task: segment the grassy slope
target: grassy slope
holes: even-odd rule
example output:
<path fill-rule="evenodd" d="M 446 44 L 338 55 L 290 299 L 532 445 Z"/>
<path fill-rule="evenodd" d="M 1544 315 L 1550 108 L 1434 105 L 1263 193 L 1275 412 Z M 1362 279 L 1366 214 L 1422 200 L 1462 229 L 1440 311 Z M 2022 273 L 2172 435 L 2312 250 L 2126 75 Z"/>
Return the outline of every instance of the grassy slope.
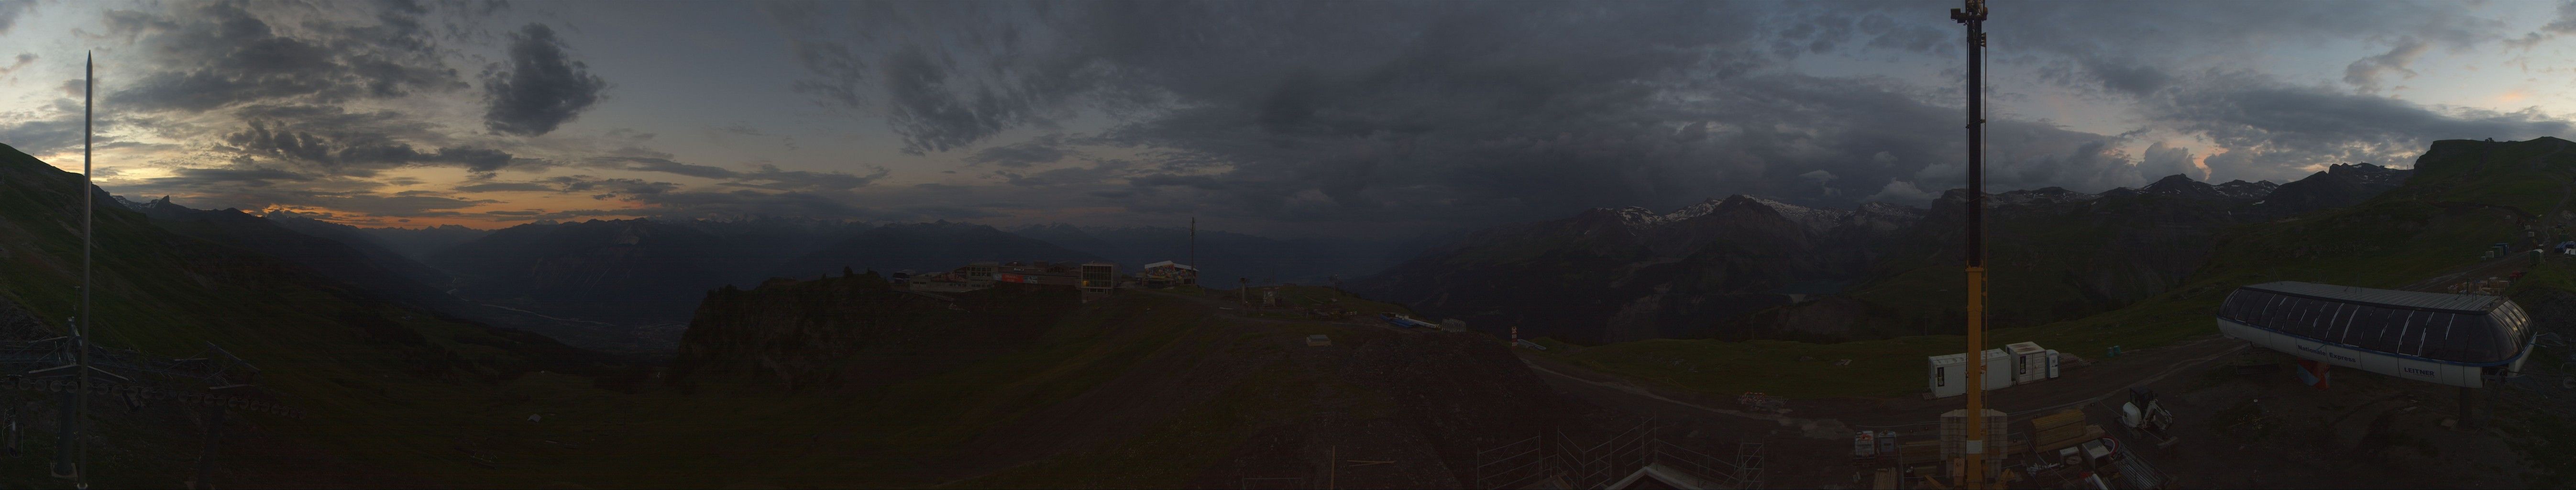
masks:
<path fill-rule="evenodd" d="M 2285 280 L 2321 282 L 2371 287 L 2397 287 L 2475 262 L 2487 244 L 2520 236 L 2516 214 L 2543 215 L 2559 201 L 2576 163 L 2576 149 L 2553 154 L 2559 139 L 2507 143 L 2445 142 L 2460 150 L 2418 162 L 2419 173 L 2403 187 L 2356 206 L 2238 228 L 2226 234 L 2213 257 L 2183 286 L 2118 310 L 2070 321 L 1991 331 L 1991 346 L 2029 340 L 2065 352 L 2096 358 L 2114 344 L 2131 351 L 2216 333 L 2209 314 L 2226 293 L 2244 284 Z M 1831 344 L 1766 341 L 1734 343 L 1704 340 L 1657 340 L 1593 347 L 1558 356 L 1581 365 L 1685 389 L 1721 394 L 1755 391 L 1790 397 L 1897 396 L 1921 390 L 1920 370 L 1925 356 L 1965 352 L 1961 335 L 1931 335 Z M 1853 359 L 1853 366 L 1784 370 L 1770 367 L 1793 364 L 1801 355 L 1819 360 Z M 1997 285 L 1992 301 L 2002 305 L 2014 302 L 2013 286 Z M 1765 372 L 1764 376 L 1742 376 L 1743 372 Z M 2011 277 L 1998 271 L 1998 283 Z"/>
<path fill-rule="evenodd" d="M 1213 319 L 1214 310 L 1177 294 L 1129 294 L 1052 325 L 1034 346 L 953 370 L 863 394 L 786 393 L 761 388 L 689 394 L 651 384 L 634 393 L 606 390 L 596 372 L 569 373 L 536 363 L 522 337 L 390 306 L 277 262 L 161 232 L 137 213 L 101 208 L 98 311 L 107 343 L 165 357 L 188 356 L 210 340 L 266 370 L 263 384 L 311 416 L 298 421 L 248 414 L 232 423 L 216 484 L 243 487 L 415 486 L 448 488 L 812 486 L 931 486 L 968 476 L 939 468 L 966 454 L 975 436 L 1077 398 L 1094 388 L 1139 373 L 1138 362 L 1176 353 L 1211 359 L 1264 355 L 1319 332 L 1345 341 L 1383 331 L 1306 322 Z M 1064 455 L 957 485 L 1063 487 L 1110 464 L 1122 468 L 1115 486 L 1184 486 L 1263 424 L 1300 409 L 1275 402 L 1334 385 L 1310 374 L 1266 369 L 1273 363 L 1239 366 L 1256 372 L 1198 402 L 1178 403 L 1175 417 L 1145 420 L 1141 431 Z M 20 155 L 1 165 L 0 218 L 0 294 L 47 318 L 63 318 L 75 309 L 77 261 L 76 215 L 62 213 L 75 181 Z M 101 487 L 171 487 L 185 477 L 199 440 L 186 412 L 163 404 L 135 414 L 99 412 L 100 442 L 91 453 Z M 67 483 L 42 477 L 46 456 L 0 459 L 0 487 L 57 487 Z M 33 456 L 50 453 L 45 423 L 27 437 Z M 1371 312 L 1400 310 L 1335 294 L 1345 305 Z M 1297 299 L 1322 298 L 1321 293 L 1297 287 Z"/>
<path fill-rule="evenodd" d="M 1293 415 L 1279 400 L 1299 400 L 1316 385 L 1312 375 L 1266 368 L 1202 403 L 1190 404 L 1172 419 L 1153 423 L 1135 436 L 982 476 L 954 482 L 951 461 L 970 456 L 973 437 L 1082 394 L 1135 369 L 1141 360 L 1167 351 L 1262 352 L 1275 350 L 1284 338 L 1325 332 L 1339 338 L 1352 333 L 1343 327 L 1303 322 L 1240 328 L 1248 321 L 1211 317 L 1208 308 L 1173 294 L 1128 294 L 1053 324 L 1040 342 L 1024 350 L 865 394 L 783 393 L 759 388 L 693 396 L 662 389 L 634 395 L 606 395 L 582 391 L 571 377 L 532 376 L 511 386 L 535 397 L 549 418 L 539 425 L 522 423 L 490 443 L 519 482 L 562 482 L 592 487 L 852 486 L 1052 487 L 1075 486 L 1178 487 L 1199 474 L 1266 420 Z M 1114 325 L 1100 321 L 1114 316 L 1134 319 Z M 574 395 L 548 394 L 556 388 L 571 388 Z M 581 448 L 565 448 L 545 441 L 574 444 Z"/>
<path fill-rule="evenodd" d="M 1027 350 L 980 362 L 943 374 L 906 382 L 866 396 L 822 393 L 791 394 L 755 389 L 696 395 L 660 390 L 629 396 L 553 396 L 548 403 L 559 422 L 536 424 L 510 438 L 529 448 L 526 439 L 573 441 L 589 450 L 539 451 L 511 469 L 533 478 L 609 487 L 724 487 L 739 484 L 826 486 L 861 481 L 897 486 L 920 486 L 938 482 L 920 474 L 920 461 L 941 459 L 979 431 L 1078 393 L 1118 373 L 1138 359 L 1181 338 L 1197 315 L 1171 300 L 1122 302 L 1114 308 L 1157 311 L 1124 325 L 1101 325 L 1097 320 L 1116 311 L 1072 318 L 1051 328 L 1045 340 Z"/>
<path fill-rule="evenodd" d="M 294 421 L 253 414 L 236 416 L 226 469 L 216 483 L 258 481 L 265 485 L 324 486 L 372 481 L 409 482 L 458 466 L 447 441 L 456 431 L 517 408 L 494 402 L 491 382 L 536 368 L 528 355 L 494 346 L 520 346 L 530 339 L 396 307 L 339 285 L 314 280 L 309 271 L 163 232 L 136 213 L 101 205 L 97 221 L 97 293 L 93 301 L 103 344 L 171 359 L 198 353 L 210 341 L 263 369 L 262 384 L 311 417 Z M 74 192 L 78 176 L 56 171 L 10 148 L 0 151 L 0 215 L 0 296 L 20 303 L 44 319 L 62 319 L 77 313 L 80 245 Z M 91 456 L 100 485 L 156 487 L 178 485 L 195 455 L 199 429 L 186 423 L 187 409 L 163 404 L 139 413 L 105 409 L 94 416 L 102 434 Z M 50 487 L 65 483 L 28 470 L 0 473 L 0 485 Z M 28 436 L 36 455 L 50 451 L 50 421 Z M 51 458 L 25 458 L 8 463 L 13 468 Z"/>

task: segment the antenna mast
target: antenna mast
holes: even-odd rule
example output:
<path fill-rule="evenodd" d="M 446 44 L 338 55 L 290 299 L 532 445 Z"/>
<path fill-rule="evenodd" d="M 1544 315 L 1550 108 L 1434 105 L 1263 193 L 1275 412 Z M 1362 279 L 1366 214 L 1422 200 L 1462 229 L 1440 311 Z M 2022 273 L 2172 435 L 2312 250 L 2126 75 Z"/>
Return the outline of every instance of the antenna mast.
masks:
<path fill-rule="evenodd" d="M 1950 18 L 1967 26 L 1967 162 L 1965 275 L 1967 280 L 1966 373 L 1965 437 L 1963 443 L 1964 465 L 1959 483 L 1962 489 L 1985 489 L 1985 444 L 1988 421 L 1985 416 L 1984 389 L 1984 344 L 1986 277 L 1984 268 L 1982 166 L 1982 52 L 1987 40 L 1981 24 L 1989 17 L 1984 0 L 1965 0 L 1965 8 L 1950 10 Z"/>
<path fill-rule="evenodd" d="M 1191 271 L 1191 285 L 1196 285 L 1197 272 L 1203 267 L 1195 259 L 1195 216 L 1190 219 L 1190 226 L 1188 234 L 1188 259 L 1191 263 L 1187 264 Z"/>
<path fill-rule="evenodd" d="M 55 476 L 72 478 L 77 488 L 87 488 L 86 469 L 86 445 L 82 433 L 87 421 L 82 413 L 86 407 L 90 385 L 89 345 L 85 339 L 94 331 L 91 302 L 92 276 L 92 259 L 95 203 L 91 159 L 92 106 L 94 86 L 94 55 L 85 55 L 84 76 L 84 109 L 83 184 L 75 195 L 83 202 L 83 259 L 80 312 L 72 326 L 71 345 L 75 350 L 75 366 L 78 389 L 64 415 L 61 440 L 73 446 L 69 451 L 57 450 L 70 458 L 59 458 L 54 471 Z"/>

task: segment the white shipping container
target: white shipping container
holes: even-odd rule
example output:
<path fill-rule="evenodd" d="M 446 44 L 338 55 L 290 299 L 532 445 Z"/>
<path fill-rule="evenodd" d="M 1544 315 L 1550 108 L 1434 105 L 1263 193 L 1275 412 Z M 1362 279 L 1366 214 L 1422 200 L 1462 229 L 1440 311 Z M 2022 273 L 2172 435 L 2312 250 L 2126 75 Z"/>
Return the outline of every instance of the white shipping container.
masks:
<path fill-rule="evenodd" d="M 1965 395 L 1966 353 L 1928 357 L 1929 371 L 1928 387 L 1936 397 Z M 1983 389 L 1990 390 L 2011 386 L 2013 382 L 2013 369 L 2010 364 L 2011 356 L 2001 349 L 1989 349 L 1984 352 L 1985 376 L 1982 381 Z"/>
<path fill-rule="evenodd" d="M 2048 373 L 2048 351 L 2033 342 L 2021 342 L 2007 345 L 2012 357 L 2013 380 L 2016 384 L 2032 382 L 2052 378 Z"/>

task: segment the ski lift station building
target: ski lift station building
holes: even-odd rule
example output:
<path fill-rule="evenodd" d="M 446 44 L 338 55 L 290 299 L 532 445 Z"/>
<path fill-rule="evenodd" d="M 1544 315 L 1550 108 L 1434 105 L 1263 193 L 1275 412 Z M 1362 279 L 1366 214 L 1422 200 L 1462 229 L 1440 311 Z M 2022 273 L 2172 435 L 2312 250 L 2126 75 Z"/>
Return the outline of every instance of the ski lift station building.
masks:
<path fill-rule="evenodd" d="M 2400 378 L 2473 388 L 2479 387 L 2491 376 L 2516 376 L 2536 340 L 2526 312 L 2512 301 L 2497 296 L 2384 290 L 2298 282 L 2274 282 L 2241 287 L 2229 295 L 2217 313 L 2216 323 L 2223 334 L 2306 359 Z"/>

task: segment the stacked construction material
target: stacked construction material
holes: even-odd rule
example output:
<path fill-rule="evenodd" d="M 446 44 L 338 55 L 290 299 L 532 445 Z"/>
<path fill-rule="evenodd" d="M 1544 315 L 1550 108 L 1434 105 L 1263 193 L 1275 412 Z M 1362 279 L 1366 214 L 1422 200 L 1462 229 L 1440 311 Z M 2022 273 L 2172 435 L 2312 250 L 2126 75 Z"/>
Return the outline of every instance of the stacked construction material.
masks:
<path fill-rule="evenodd" d="M 2000 475 L 2002 463 L 2010 448 L 2007 442 L 2007 429 L 2008 415 L 2001 411 L 1992 409 L 1984 409 L 1983 413 L 1986 425 L 1983 452 L 1989 475 Z M 1940 420 L 1940 435 L 1941 453 L 1944 460 L 1963 457 L 1966 452 L 1965 443 L 1969 426 L 1965 408 L 1944 413 Z"/>
<path fill-rule="evenodd" d="M 2063 411 L 2033 419 L 2035 453 L 2044 454 L 2063 448 L 2076 445 L 2086 441 L 2100 438 L 2105 432 L 2099 425 L 2084 424 L 2085 417 L 2082 411 L 2077 409 L 2068 409 Z"/>
<path fill-rule="evenodd" d="M 1899 446 L 1899 464 L 1904 467 L 1911 468 L 1934 468 L 1944 459 L 1941 453 L 1941 442 L 1931 440 L 1903 442 Z"/>

